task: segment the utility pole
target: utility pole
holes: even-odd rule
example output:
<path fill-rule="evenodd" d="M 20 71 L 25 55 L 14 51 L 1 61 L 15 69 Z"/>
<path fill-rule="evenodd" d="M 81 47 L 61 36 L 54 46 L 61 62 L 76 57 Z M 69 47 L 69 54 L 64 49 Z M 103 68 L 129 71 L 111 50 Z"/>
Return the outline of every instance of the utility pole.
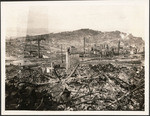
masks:
<path fill-rule="evenodd" d="M 118 46 L 118 54 L 119 56 L 120 46 L 120 41 L 119 39 Z"/>
<path fill-rule="evenodd" d="M 29 52 L 31 56 L 31 43 L 30 36 L 28 34 L 26 37 L 28 41 L 29 39 Z"/>
<path fill-rule="evenodd" d="M 84 55 L 85 53 L 85 36 L 84 38 Z"/>
<path fill-rule="evenodd" d="M 30 41 L 30 56 L 31 54 L 31 39 Z"/>
<path fill-rule="evenodd" d="M 41 55 L 40 48 L 40 44 L 41 40 L 46 40 L 45 37 L 44 38 L 41 34 L 40 37 L 39 35 L 37 39 L 35 39 L 38 43 L 38 57 L 41 58 L 42 56 Z"/>
<path fill-rule="evenodd" d="M 38 56 L 40 59 L 40 41 L 39 36 L 37 42 L 38 40 Z"/>
<path fill-rule="evenodd" d="M 62 43 L 61 46 L 61 58 L 63 64 L 63 58 L 62 47 Z"/>
<path fill-rule="evenodd" d="M 68 70 L 70 67 L 70 48 L 67 48 L 66 55 L 66 72 L 68 72 Z"/>

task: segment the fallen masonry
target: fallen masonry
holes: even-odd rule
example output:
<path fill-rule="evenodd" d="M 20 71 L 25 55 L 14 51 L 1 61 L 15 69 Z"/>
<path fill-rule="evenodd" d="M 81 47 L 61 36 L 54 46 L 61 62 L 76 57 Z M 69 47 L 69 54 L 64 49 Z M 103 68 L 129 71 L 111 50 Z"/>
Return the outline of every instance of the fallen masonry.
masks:
<path fill-rule="evenodd" d="M 65 69 L 58 68 L 54 68 L 52 72 L 48 74 L 43 72 L 41 66 L 31 67 L 28 66 L 26 67 L 11 65 L 7 66 L 6 71 L 6 97 L 5 95 L 6 103 L 6 110 L 68 110 L 72 111 L 91 110 L 95 111 L 116 110 L 130 110 L 128 111 L 137 110 L 144 110 L 144 87 L 145 83 L 144 76 L 144 67 L 142 66 L 135 67 L 133 66 L 129 67 L 125 67 L 117 66 L 111 63 L 91 65 L 92 64 L 84 64 L 80 63 L 75 66 L 69 73 L 69 74 L 65 72 Z"/>

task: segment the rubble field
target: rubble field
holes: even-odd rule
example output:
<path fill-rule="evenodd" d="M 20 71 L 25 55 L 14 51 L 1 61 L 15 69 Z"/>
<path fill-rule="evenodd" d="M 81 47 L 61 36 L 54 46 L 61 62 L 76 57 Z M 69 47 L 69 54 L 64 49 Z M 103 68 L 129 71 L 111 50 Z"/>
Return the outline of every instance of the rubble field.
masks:
<path fill-rule="evenodd" d="M 40 65 L 35 67 L 28 66 L 8 65 L 6 67 L 6 80 L 5 87 L 6 91 L 5 98 L 6 103 L 5 106 L 6 110 L 51 110 L 49 111 L 57 110 L 80 111 L 112 111 L 116 110 L 121 111 L 119 110 L 126 111 L 144 111 L 144 100 L 145 72 L 144 66 L 139 65 L 137 66 L 132 65 L 130 66 L 116 65 L 112 63 L 107 63 L 101 64 L 103 63 L 93 64 L 83 63 L 79 63 L 71 69 L 69 73 L 66 73 L 65 68 L 62 68 L 55 66 L 51 73 L 47 73 L 43 72 Z"/>

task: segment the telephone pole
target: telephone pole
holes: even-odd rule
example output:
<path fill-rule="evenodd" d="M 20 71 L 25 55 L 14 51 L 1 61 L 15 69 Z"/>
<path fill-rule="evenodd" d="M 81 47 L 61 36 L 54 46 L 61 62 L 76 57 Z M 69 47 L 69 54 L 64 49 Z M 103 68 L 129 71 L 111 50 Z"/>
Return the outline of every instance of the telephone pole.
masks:
<path fill-rule="evenodd" d="M 120 41 L 119 39 L 118 46 L 118 54 L 119 56 L 120 46 Z"/>
<path fill-rule="evenodd" d="M 84 38 L 84 55 L 85 53 L 85 36 Z"/>
<path fill-rule="evenodd" d="M 61 46 L 61 58 L 63 64 L 63 58 L 62 47 L 62 43 Z"/>
<path fill-rule="evenodd" d="M 38 57 L 40 58 L 41 57 L 40 54 L 40 42 L 39 37 L 37 41 L 38 41 Z"/>

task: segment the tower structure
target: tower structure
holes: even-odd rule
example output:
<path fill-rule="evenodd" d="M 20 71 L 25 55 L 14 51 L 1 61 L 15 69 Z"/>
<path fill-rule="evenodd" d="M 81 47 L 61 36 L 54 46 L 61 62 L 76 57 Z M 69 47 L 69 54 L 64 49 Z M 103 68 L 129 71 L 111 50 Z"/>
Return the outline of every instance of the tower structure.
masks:
<path fill-rule="evenodd" d="M 66 72 L 68 72 L 68 70 L 70 67 L 70 48 L 67 48 L 66 55 Z"/>

